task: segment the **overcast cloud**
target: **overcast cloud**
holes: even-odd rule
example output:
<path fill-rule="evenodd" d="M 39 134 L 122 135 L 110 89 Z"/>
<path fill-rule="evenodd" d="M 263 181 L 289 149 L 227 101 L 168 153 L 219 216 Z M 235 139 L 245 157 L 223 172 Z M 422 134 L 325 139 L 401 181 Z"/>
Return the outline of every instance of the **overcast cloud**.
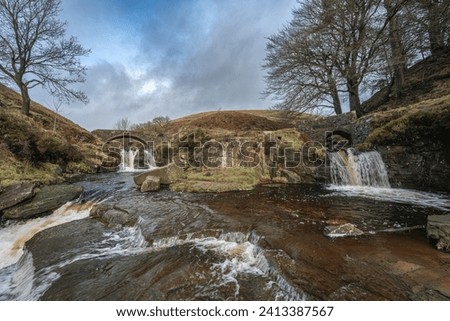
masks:
<path fill-rule="evenodd" d="M 170 1 L 146 0 L 134 1 L 114 0 L 63 0 L 62 18 L 68 22 L 68 35 L 76 35 L 83 46 L 92 50 L 91 55 L 83 60 L 89 69 L 86 82 L 78 87 L 89 96 L 89 104 L 74 103 L 64 108 L 63 114 L 87 129 L 112 128 L 119 119 L 126 117 L 133 123 L 141 123 L 152 119 L 157 116 L 168 116 L 172 119 L 196 112 L 223 109 L 262 109 L 270 107 L 272 102 L 260 98 L 264 89 L 264 72 L 261 67 L 265 56 L 266 37 L 276 33 L 290 18 L 291 12 L 296 4 L 296 0 L 174 0 Z M 34 90 L 32 98 L 51 107 L 52 99 L 39 90 Z"/>

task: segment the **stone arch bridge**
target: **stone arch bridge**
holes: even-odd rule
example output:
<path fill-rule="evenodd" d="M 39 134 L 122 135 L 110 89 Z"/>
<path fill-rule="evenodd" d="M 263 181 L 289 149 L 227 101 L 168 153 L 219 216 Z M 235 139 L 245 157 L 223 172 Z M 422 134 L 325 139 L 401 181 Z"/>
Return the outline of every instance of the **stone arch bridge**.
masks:
<path fill-rule="evenodd" d="M 113 130 L 95 130 L 91 132 L 100 138 L 101 138 L 104 143 L 108 143 L 114 141 L 121 141 L 125 150 L 128 150 L 131 143 L 134 142 L 140 142 L 143 146 L 147 146 L 151 139 L 150 137 L 145 137 L 145 135 L 131 131 Z"/>
<path fill-rule="evenodd" d="M 326 117 L 317 116 L 316 118 L 303 120 L 299 121 L 297 126 L 298 130 L 304 132 L 314 141 L 326 146 L 328 150 L 337 150 L 345 146 L 348 147 L 354 144 L 361 143 L 365 137 L 361 137 L 361 125 L 358 123 L 356 115 L 353 111 L 339 115 Z"/>

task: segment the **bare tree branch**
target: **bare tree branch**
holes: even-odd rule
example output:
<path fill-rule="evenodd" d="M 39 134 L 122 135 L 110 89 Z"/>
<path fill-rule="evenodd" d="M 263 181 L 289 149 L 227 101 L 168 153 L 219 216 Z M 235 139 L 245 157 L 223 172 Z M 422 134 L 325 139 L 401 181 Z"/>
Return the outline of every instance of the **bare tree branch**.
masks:
<path fill-rule="evenodd" d="M 0 0 L 0 64 L 0 72 L 19 87 L 22 97 L 22 113 L 29 115 L 30 105 L 29 89 L 40 85 L 45 88 L 59 99 L 68 103 L 77 100 L 87 103 L 88 99 L 84 93 L 68 88 L 69 85 L 85 81 L 86 67 L 81 64 L 79 58 L 88 55 L 90 51 L 83 48 L 74 37 L 65 40 L 66 23 L 58 20 L 60 9 L 60 0 Z"/>

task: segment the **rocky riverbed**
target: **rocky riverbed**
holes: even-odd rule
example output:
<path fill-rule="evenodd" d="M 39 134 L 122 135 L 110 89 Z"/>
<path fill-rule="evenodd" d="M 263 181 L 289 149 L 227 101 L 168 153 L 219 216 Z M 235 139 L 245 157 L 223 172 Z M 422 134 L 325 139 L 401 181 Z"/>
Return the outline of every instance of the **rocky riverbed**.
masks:
<path fill-rule="evenodd" d="M 137 191 L 129 173 L 89 176 L 78 185 L 86 189 L 83 203 L 75 216 L 77 220 L 43 230 L 26 242 L 25 252 L 17 263 L 0 270 L 0 299 L 83 300 L 278 300 L 450 300 L 450 259 L 449 254 L 436 250 L 426 237 L 427 215 L 443 215 L 450 210 L 447 196 L 415 192 L 424 199 L 413 204 L 406 198 L 390 200 L 387 194 L 383 200 L 347 194 L 341 190 L 318 185 L 277 185 L 258 187 L 251 191 L 231 192 L 219 194 L 194 194 L 174 192 L 164 187 L 159 193 L 143 194 Z M 327 237 L 327 227 L 350 224 L 363 233 L 344 237 Z M 0 232 L 16 227 L 7 223 Z M 101 199 L 102 205 L 93 205 Z"/>

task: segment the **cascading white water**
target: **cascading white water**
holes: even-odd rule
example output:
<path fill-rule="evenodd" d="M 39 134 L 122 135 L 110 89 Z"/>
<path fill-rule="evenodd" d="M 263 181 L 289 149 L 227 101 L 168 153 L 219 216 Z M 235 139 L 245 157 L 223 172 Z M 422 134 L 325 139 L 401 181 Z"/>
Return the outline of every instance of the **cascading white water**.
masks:
<path fill-rule="evenodd" d="M 155 159 L 153 154 L 153 150 L 144 150 L 144 159 L 143 164 L 141 158 L 138 163 L 138 167 L 136 167 L 136 157 L 139 157 L 140 150 L 136 148 L 132 147 L 127 151 L 124 149 L 121 150 L 121 159 L 120 170 L 126 172 L 150 169 L 157 167 Z"/>
<path fill-rule="evenodd" d="M 430 193 L 405 189 L 391 188 L 389 183 L 388 174 L 380 154 L 376 151 L 364 152 L 356 155 L 353 149 L 349 149 L 345 151 L 327 154 L 330 160 L 330 168 L 332 184 L 334 184 L 328 188 L 339 193 L 339 195 L 354 196 L 383 200 L 388 200 L 393 202 L 413 204 L 419 206 L 433 207 L 441 210 L 450 211 L 450 202 L 447 196 Z"/>
<path fill-rule="evenodd" d="M 226 168 L 227 166 L 227 149 L 228 145 L 229 144 L 225 143 L 221 145 L 223 146 L 222 147 L 221 168 Z"/>
<path fill-rule="evenodd" d="M 332 183 L 335 185 L 372 186 L 389 188 L 390 186 L 387 172 L 383 161 L 380 154 L 376 151 L 364 152 L 357 155 L 353 149 L 348 149 L 346 153 L 342 151 L 335 153 L 331 153 L 328 155 L 330 160 L 330 168 Z"/>
<path fill-rule="evenodd" d="M 134 149 L 130 148 L 127 153 L 126 149 L 122 149 L 121 154 L 121 162 L 120 166 L 121 170 L 132 171 L 136 168 L 134 167 L 135 157 L 139 154 L 139 149 Z"/>
<path fill-rule="evenodd" d="M 94 203 L 74 204 L 68 203 L 57 210 L 49 216 L 33 219 L 21 224 L 13 224 L 0 230 L 1 249 L 0 254 L 0 301 L 9 300 L 38 300 L 41 296 L 60 276 L 58 270 L 74 262 L 94 258 L 105 258 L 138 253 L 147 248 L 148 244 L 143 235 L 139 224 L 140 218 L 137 225 L 132 227 L 127 227 L 119 231 L 105 231 L 102 240 L 97 243 L 89 243 L 83 247 L 79 247 L 76 252 L 69 252 L 60 257 L 60 261 L 41 270 L 35 270 L 32 254 L 24 248 L 25 242 L 39 232 L 48 228 L 76 220 L 87 218 Z"/>
<path fill-rule="evenodd" d="M 32 238 L 36 234 L 41 231 L 48 228 L 88 217 L 93 203 L 88 202 L 83 204 L 78 204 L 68 203 L 56 210 L 50 215 L 33 219 L 18 223 L 12 223 L 4 228 L 0 229 L 0 269 L 10 265 L 16 263 L 22 255 L 25 242 Z"/>
<path fill-rule="evenodd" d="M 36 299 L 39 297 L 33 296 L 41 289 L 33 289 L 34 277 L 34 272 L 33 259 L 30 252 L 24 252 L 24 246 L 26 241 L 30 239 L 39 232 L 48 228 L 88 217 L 89 212 L 93 205 L 93 203 L 88 202 L 83 204 L 78 204 L 68 203 L 56 210 L 50 215 L 29 220 L 19 223 L 12 223 L 1 229 L 0 232 L 0 300 L 27 300 Z"/>
<path fill-rule="evenodd" d="M 154 157 L 153 150 L 144 150 L 144 161 L 147 167 L 148 166 L 150 169 L 156 167 L 156 162 Z"/>

